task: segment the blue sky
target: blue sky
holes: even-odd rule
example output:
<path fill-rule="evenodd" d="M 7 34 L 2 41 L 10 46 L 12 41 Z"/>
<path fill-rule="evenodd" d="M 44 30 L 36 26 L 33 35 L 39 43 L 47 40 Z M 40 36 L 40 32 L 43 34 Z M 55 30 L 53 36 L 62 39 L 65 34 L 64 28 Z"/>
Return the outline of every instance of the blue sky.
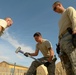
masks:
<path fill-rule="evenodd" d="M 5 33 L 0 39 L 0 61 L 5 61 L 9 62 L 14 63 L 26 66 L 29 66 L 33 60 L 24 56 L 21 54 L 15 54 L 15 51 L 18 46 L 21 46 L 23 51 L 28 52 L 33 52 L 35 51 L 35 47 L 36 43 L 34 40 L 33 35 L 34 33 L 39 31 L 40 32 L 42 33 L 43 38 L 50 40 L 53 46 L 53 48 L 56 54 L 56 48 L 55 44 L 58 42 L 58 23 L 60 16 L 60 14 L 55 13 L 52 9 L 52 4 L 57 0 L 0 0 L 0 18 L 10 17 L 12 18 L 14 22 L 12 26 L 8 29 L 6 29 Z M 65 8 L 69 7 L 70 6 L 74 6 L 72 7 L 76 8 L 76 1 L 74 0 L 58 0 L 61 1 Z M 41 57 L 42 55 L 40 52 L 39 55 L 35 58 Z M 59 57 L 58 60 L 59 62 Z"/>

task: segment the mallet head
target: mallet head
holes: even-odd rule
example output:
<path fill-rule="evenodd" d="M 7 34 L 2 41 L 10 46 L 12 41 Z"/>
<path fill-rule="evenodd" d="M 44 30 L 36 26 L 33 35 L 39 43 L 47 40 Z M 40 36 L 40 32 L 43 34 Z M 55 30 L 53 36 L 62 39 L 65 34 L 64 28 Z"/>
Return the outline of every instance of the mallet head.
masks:
<path fill-rule="evenodd" d="M 18 47 L 15 52 L 16 53 L 20 52 L 21 48 L 22 47 Z"/>

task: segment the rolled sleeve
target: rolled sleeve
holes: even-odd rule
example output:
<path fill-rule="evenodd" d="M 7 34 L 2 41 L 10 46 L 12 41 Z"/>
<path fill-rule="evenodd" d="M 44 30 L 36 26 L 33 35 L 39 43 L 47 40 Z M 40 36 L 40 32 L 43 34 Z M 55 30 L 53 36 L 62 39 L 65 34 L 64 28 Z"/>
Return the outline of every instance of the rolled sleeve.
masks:
<path fill-rule="evenodd" d="M 46 47 L 48 48 L 52 48 L 52 46 L 51 42 L 47 40 L 46 43 Z"/>

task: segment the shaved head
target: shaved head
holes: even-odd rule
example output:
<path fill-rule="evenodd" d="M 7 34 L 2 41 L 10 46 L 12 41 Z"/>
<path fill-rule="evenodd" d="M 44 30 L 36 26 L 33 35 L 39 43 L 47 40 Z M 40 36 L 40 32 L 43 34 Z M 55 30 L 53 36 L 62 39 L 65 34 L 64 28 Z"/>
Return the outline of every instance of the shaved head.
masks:
<path fill-rule="evenodd" d="M 53 5 L 61 4 L 61 2 L 60 1 L 56 1 L 56 3 L 55 1 Z"/>
<path fill-rule="evenodd" d="M 8 28 L 9 27 L 13 24 L 13 20 L 9 17 L 7 17 L 4 19 L 7 23 Z"/>

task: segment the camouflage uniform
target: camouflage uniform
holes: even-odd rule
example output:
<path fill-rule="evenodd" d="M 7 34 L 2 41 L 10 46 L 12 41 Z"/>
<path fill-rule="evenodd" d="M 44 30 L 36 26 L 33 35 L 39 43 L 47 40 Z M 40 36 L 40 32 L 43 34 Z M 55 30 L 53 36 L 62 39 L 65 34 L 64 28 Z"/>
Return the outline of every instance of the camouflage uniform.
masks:
<path fill-rule="evenodd" d="M 63 69 L 64 69 L 66 70 L 66 74 L 68 75 L 72 75 L 73 73 L 72 69 L 71 71 L 72 66 L 70 61 L 67 55 L 67 53 L 66 55 L 63 51 L 63 55 L 60 57 Z M 69 65 L 71 66 L 68 66 Z"/>
<path fill-rule="evenodd" d="M 62 63 L 63 63 L 65 68 L 67 72 L 65 72 L 69 75 L 76 75 L 76 48 L 73 47 L 72 40 L 72 34 L 68 33 L 67 28 L 71 28 L 73 30 L 71 31 L 76 31 L 76 10 L 72 7 L 68 7 L 68 8 L 63 11 L 65 12 L 63 12 L 61 17 L 59 21 L 59 39 L 60 45 L 60 49 L 63 54 L 61 57 L 62 57 Z M 65 57 L 68 57 L 68 60 L 65 61 Z"/>
<path fill-rule="evenodd" d="M 60 41 L 60 46 L 61 52 L 64 54 L 61 56 L 62 62 L 66 70 L 67 75 L 76 75 L 76 48 L 73 47 L 72 42 L 71 43 L 72 38 L 71 33 L 70 35 L 67 31 L 67 34 L 66 32 Z"/>
<path fill-rule="evenodd" d="M 43 65 L 37 61 L 33 61 L 29 69 L 30 70 L 28 70 L 26 75 L 36 75 L 34 74 L 38 66 L 39 67 L 41 65 Z M 53 61 L 52 63 L 51 61 L 51 65 L 50 63 L 47 67 L 46 65 L 48 71 L 48 75 L 55 75 L 55 61 Z"/>

